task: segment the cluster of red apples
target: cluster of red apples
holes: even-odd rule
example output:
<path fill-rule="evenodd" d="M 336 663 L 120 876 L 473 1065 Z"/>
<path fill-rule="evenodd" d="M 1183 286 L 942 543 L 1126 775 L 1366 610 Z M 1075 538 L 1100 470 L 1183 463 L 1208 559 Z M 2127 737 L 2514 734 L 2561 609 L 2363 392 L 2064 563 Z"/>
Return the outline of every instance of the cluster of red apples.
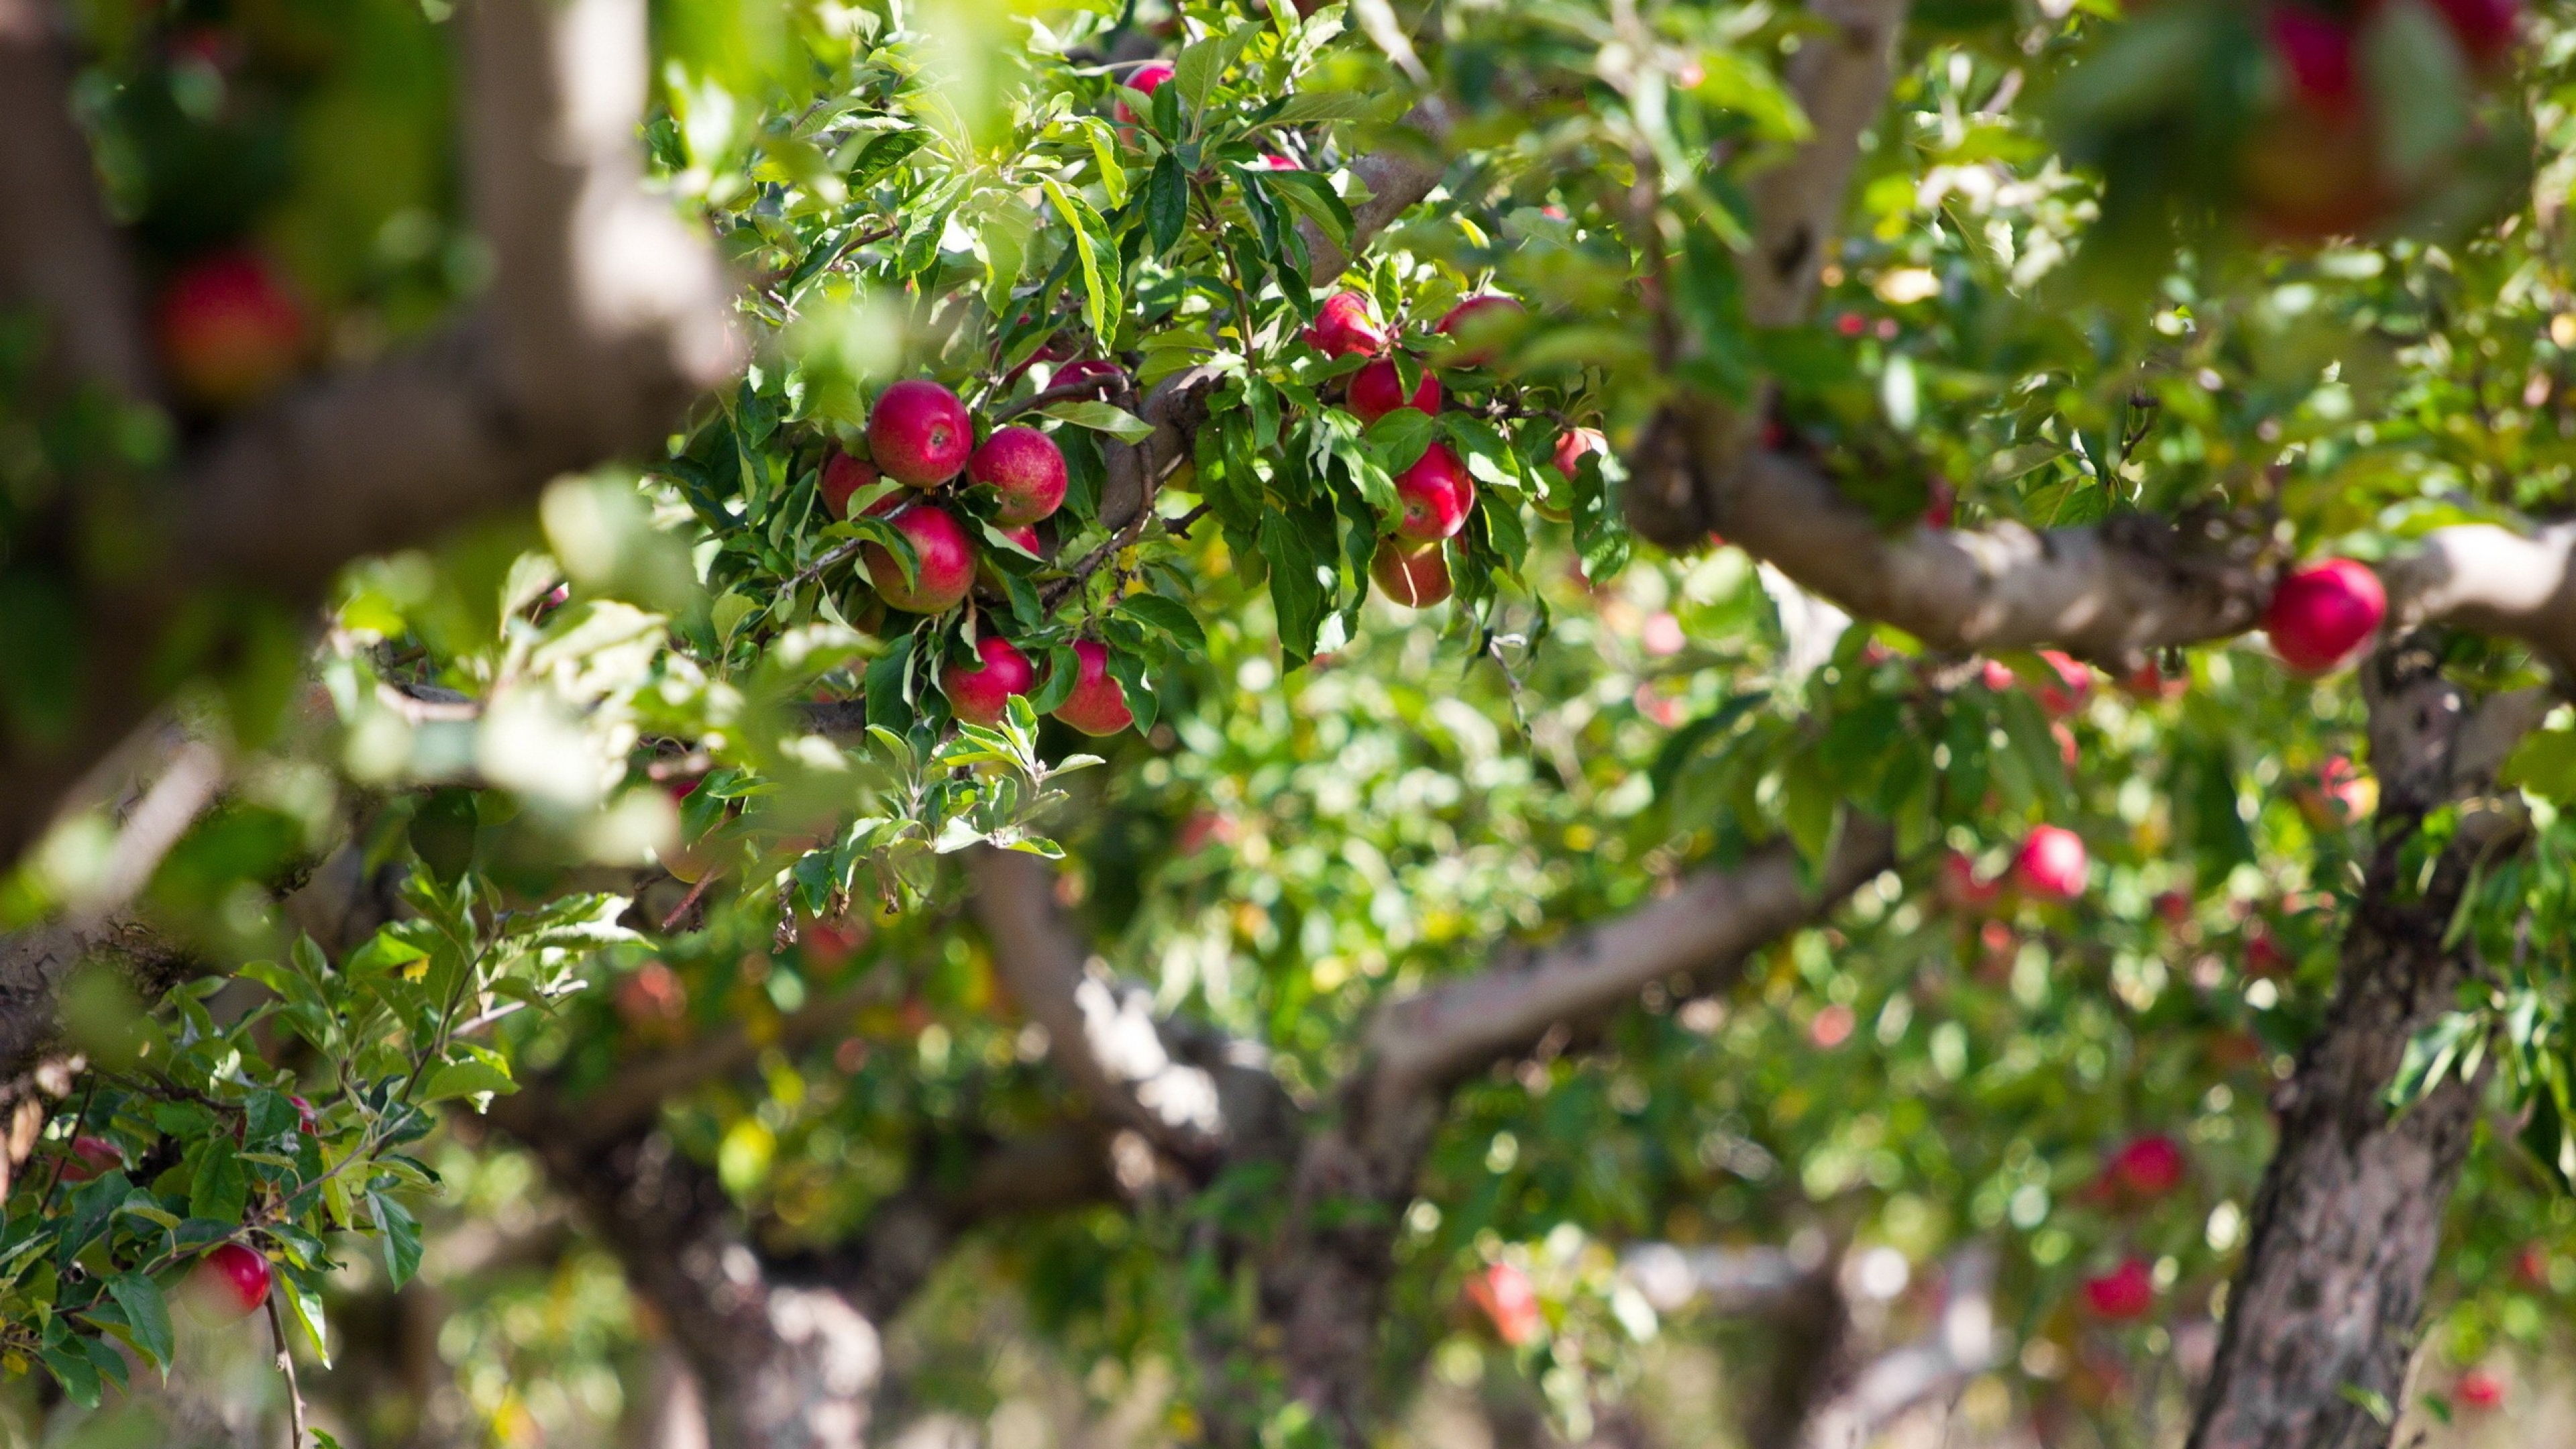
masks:
<path fill-rule="evenodd" d="M 909 542 L 916 565 L 909 576 L 892 551 L 872 541 L 861 548 L 860 563 L 878 597 L 890 608 L 924 616 L 944 613 L 964 602 L 978 575 L 979 551 L 955 512 L 942 503 L 958 486 L 991 489 L 996 501 L 991 515 L 994 528 L 1020 550 L 1035 557 L 1043 546 L 1035 526 L 1058 511 L 1069 487 L 1066 461 L 1055 440 L 1036 428 L 1016 424 L 995 429 L 978 444 L 974 421 L 957 395 L 933 380 L 911 379 L 892 384 L 877 397 L 866 426 L 867 460 L 836 450 L 824 464 L 818 489 L 833 515 L 846 517 L 854 496 L 887 478 L 906 486 L 866 506 Z M 948 663 L 941 672 L 941 687 L 958 719 L 988 727 L 1006 715 L 1010 696 L 1028 694 L 1037 684 L 1037 668 L 1020 648 L 990 631 L 975 640 L 976 664 Z M 1107 646 L 1084 638 L 1071 646 L 1079 667 L 1072 690 L 1053 715 L 1075 729 L 1097 736 L 1119 733 L 1134 722 L 1121 685 L 1110 672 Z"/>

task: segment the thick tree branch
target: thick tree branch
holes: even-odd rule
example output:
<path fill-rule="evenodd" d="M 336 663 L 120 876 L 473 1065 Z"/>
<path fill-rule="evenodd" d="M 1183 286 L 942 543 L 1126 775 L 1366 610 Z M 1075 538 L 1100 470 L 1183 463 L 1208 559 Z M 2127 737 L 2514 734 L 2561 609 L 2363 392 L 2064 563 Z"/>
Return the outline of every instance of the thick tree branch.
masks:
<path fill-rule="evenodd" d="M 1754 242 L 1744 268 L 1745 310 L 1755 327 L 1783 327 L 1799 320 L 1814 289 L 1828 241 L 1838 232 L 1861 137 L 1883 112 L 1908 0 L 1811 0 L 1808 11 L 1823 24 L 1788 63 L 1786 80 L 1813 130 L 1783 163 L 1755 178 L 1750 189 L 1756 221 Z"/>
<path fill-rule="evenodd" d="M 1372 1024 L 1366 1040 L 1377 1101 L 1389 1105 L 1404 1095 L 1435 1091 L 1535 1042 L 1554 1027 L 1579 1025 L 1631 1002 L 1648 984 L 1686 973 L 1704 989 L 1722 989 L 1748 954 L 1816 916 L 1894 863 L 1892 835 L 1881 823 L 1854 817 L 1815 890 L 1803 885 L 1795 852 L 1784 842 L 1765 847 L 1736 867 L 1706 869 L 1687 877 L 1673 892 L 1606 921 L 1585 925 L 1542 947 L 1513 947 L 1476 975 L 1447 981 L 1385 1007 Z"/>
<path fill-rule="evenodd" d="M 99 193 L 88 145 L 70 110 L 71 61 L 64 52 L 58 12 L 47 0 L 0 0 L 0 196 L 9 200 L 0 210 L 0 304 L 31 306 L 44 321 L 63 375 L 98 385 L 127 402 L 149 402 L 157 391 L 138 287 L 122 237 L 113 229 Z"/>

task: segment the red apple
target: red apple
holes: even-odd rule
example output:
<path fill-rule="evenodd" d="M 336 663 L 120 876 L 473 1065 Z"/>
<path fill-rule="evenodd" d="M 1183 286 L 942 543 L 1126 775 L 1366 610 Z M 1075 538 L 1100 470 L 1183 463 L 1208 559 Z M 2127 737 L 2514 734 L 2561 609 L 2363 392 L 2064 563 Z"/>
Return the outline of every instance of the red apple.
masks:
<path fill-rule="evenodd" d="M 204 1297 L 212 1301 L 218 1310 L 235 1317 L 245 1317 L 259 1310 L 267 1302 L 272 1282 L 272 1270 L 267 1258 L 243 1244 L 229 1242 L 217 1246 L 203 1258 L 194 1276 L 205 1285 Z"/>
<path fill-rule="evenodd" d="M 1108 647 L 1094 640 L 1078 640 L 1071 646 L 1078 662 L 1075 684 L 1068 698 L 1053 711 L 1054 717 L 1083 733 L 1097 737 L 1117 734 L 1133 724 L 1133 717 L 1118 679 L 1108 671 Z"/>
<path fill-rule="evenodd" d="M 886 475 L 918 488 L 933 487 L 955 476 L 965 465 L 974 447 L 972 423 L 963 404 L 949 388 L 929 379 L 909 379 L 889 385 L 878 397 L 868 419 L 866 434 L 873 462 Z"/>
<path fill-rule="evenodd" d="M 2500 1376 L 2482 1368 L 2471 1368 L 2460 1375 L 2455 1385 L 2456 1397 L 2462 1407 L 2481 1412 L 2491 1411 L 2501 1406 L 2505 1397 L 2505 1386 Z"/>
<path fill-rule="evenodd" d="M 2544 1290 L 2551 1286 L 2551 1255 L 2546 1245 L 2535 1242 L 2527 1244 L 2518 1251 L 2514 1260 L 2514 1275 L 2527 1287 Z"/>
<path fill-rule="evenodd" d="M 252 252 L 228 252 L 191 263 L 172 277 L 160 297 L 155 329 L 165 365 L 182 392 L 197 401 L 220 407 L 236 407 L 268 392 L 295 372 L 304 352 L 305 324 L 302 310 L 267 263 Z"/>
<path fill-rule="evenodd" d="M 912 544 L 918 567 L 915 581 L 907 584 L 900 564 L 888 549 L 873 543 L 863 546 L 860 561 L 880 598 L 896 609 L 919 614 L 940 614 L 963 600 L 971 584 L 975 556 L 965 532 L 947 512 L 923 503 L 894 514 L 891 525 Z"/>
<path fill-rule="evenodd" d="M 1007 591 L 1003 573 L 994 560 L 999 551 L 987 549 L 979 557 L 976 570 L 976 581 L 982 587 L 998 595 Z M 1043 543 L 1035 525 L 1005 526 L 996 525 L 996 530 L 1030 555 L 1043 557 Z"/>
<path fill-rule="evenodd" d="M 1278 171 L 1295 171 L 1304 169 L 1290 157 L 1276 153 L 1264 153 L 1258 163 L 1263 168 Z"/>
<path fill-rule="evenodd" d="M 1496 339 L 1510 330 L 1512 320 L 1525 312 L 1518 300 L 1497 294 L 1484 294 L 1464 299 L 1448 311 L 1436 325 L 1436 331 L 1454 339 L 1450 362 L 1463 367 L 1489 366 L 1497 356 Z"/>
<path fill-rule="evenodd" d="M 2045 712 L 2053 716 L 2067 716 L 2079 710 L 2089 696 L 2092 683 L 2090 669 L 2060 651 L 2041 650 L 2038 655 L 2056 676 L 2056 682 L 2043 685 L 2036 695 Z"/>
<path fill-rule="evenodd" d="M 1365 423 L 1373 422 L 1391 412 L 1408 407 L 1427 414 L 1437 414 L 1442 403 L 1442 389 L 1437 379 L 1427 370 L 1420 372 L 1418 385 L 1409 399 L 1404 396 L 1397 367 L 1394 361 L 1382 358 L 1368 363 L 1351 379 L 1347 397 L 1349 409 Z"/>
<path fill-rule="evenodd" d="M 1554 448 L 1553 461 L 1556 470 L 1570 481 L 1576 477 L 1582 457 L 1588 453 L 1608 454 L 1609 450 L 1605 435 L 1599 430 L 1587 427 L 1575 427 L 1567 430 L 1561 435 Z"/>
<path fill-rule="evenodd" d="M 2084 840 L 2073 831 L 2053 825 L 2035 827 L 2017 853 L 2012 866 L 2013 879 L 2028 894 L 2046 899 L 2073 900 L 2084 893 L 2089 860 Z"/>
<path fill-rule="evenodd" d="M 2152 904 L 2157 913 L 2169 926 L 2178 927 L 2188 924 L 2192 921 L 2195 909 L 2191 895 L 2186 891 L 2174 890 L 2165 892 L 2156 897 Z"/>
<path fill-rule="evenodd" d="M 2153 1309 L 2155 1291 L 2151 1267 L 2142 1257 L 2130 1256 L 2109 1272 L 2087 1278 L 2081 1287 L 2086 1306 L 2095 1316 L 2112 1322 L 2130 1322 L 2145 1318 Z"/>
<path fill-rule="evenodd" d="M 2375 632 L 2386 614 L 2386 594 L 2379 578 L 2366 566 L 2351 559 L 2337 558 L 2291 571 L 2279 583 L 2265 611 L 2263 624 L 2276 651 L 2294 671 L 2320 673 L 2334 668 Z"/>
<path fill-rule="evenodd" d="M 2396 198 L 2381 169 L 2378 133 L 2365 109 L 2355 104 L 2339 109 L 2322 104 L 2296 102 L 2276 107 L 2258 122 L 2238 157 L 2238 182 L 2257 230 L 2286 241 L 2308 242 L 2366 231 L 2390 208 Z"/>
<path fill-rule="evenodd" d="M 61 1180 L 68 1182 L 84 1182 L 125 1166 L 123 1154 L 113 1142 L 98 1136 L 85 1134 L 75 1137 L 65 1153 L 60 1172 Z"/>
<path fill-rule="evenodd" d="M 1126 87 L 1150 96 L 1177 73 L 1172 63 L 1156 60 L 1141 66 L 1130 75 L 1125 83 Z M 1119 121 L 1132 123 L 1137 119 L 1126 102 L 1122 98 L 1115 103 L 1114 113 Z"/>
<path fill-rule="evenodd" d="M 1856 1013 L 1851 1006 L 1841 1003 L 1830 1003 L 1821 1009 L 1811 1021 L 1807 1033 L 1811 1044 L 1821 1050 L 1832 1050 L 1850 1037 L 1857 1024 Z"/>
<path fill-rule="evenodd" d="M 298 1110 L 299 1130 L 304 1136 L 319 1136 L 318 1119 L 317 1112 L 308 1100 L 299 1095 L 290 1095 L 288 1100 Z"/>
<path fill-rule="evenodd" d="M 2507 57 L 2515 44 L 2521 7 L 2517 0 L 2432 0 L 2433 8 L 2441 16 L 2471 63 L 2484 69 Z"/>
<path fill-rule="evenodd" d="M 1428 608 L 1451 597 L 1453 583 L 1439 542 L 1408 544 L 1397 538 L 1382 539 L 1371 564 L 1371 576 L 1392 601 L 1413 608 Z"/>
<path fill-rule="evenodd" d="M 2271 6 L 2267 23 L 2270 45 L 2292 96 L 2300 103 L 2332 113 L 2353 109 L 2359 99 L 2353 28 L 2340 17 L 2295 0 Z"/>
<path fill-rule="evenodd" d="M 1499 1339 L 1515 1348 L 1535 1340 L 1544 1327 L 1544 1318 L 1534 1288 L 1524 1271 L 1509 1263 L 1496 1263 L 1471 1278 L 1465 1287 L 1468 1298 L 1490 1321 Z"/>
<path fill-rule="evenodd" d="M 1369 297 L 1356 291 L 1341 291 L 1326 299 L 1319 309 L 1315 322 L 1304 332 L 1308 343 L 1330 356 L 1373 355 L 1385 349 L 1390 335 L 1376 318 Z"/>
<path fill-rule="evenodd" d="M 1947 479 L 1936 475 L 1927 484 L 1927 505 L 1921 519 L 1924 526 L 1936 529 L 1946 529 L 1952 526 L 1955 515 L 1957 490 Z"/>
<path fill-rule="evenodd" d="M 1007 715 L 1009 696 L 1026 694 L 1035 686 L 1036 674 L 1033 665 L 1022 651 L 998 634 L 985 634 L 974 644 L 981 665 L 970 668 L 951 661 L 942 669 L 941 688 L 959 720 L 990 727 Z"/>
<path fill-rule="evenodd" d="M 1105 383 L 1117 381 L 1125 375 L 1123 369 L 1116 363 L 1100 359 L 1079 359 L 1066 364 L 1051 375 L 1050 387 L 1095 379 Z"/>
<path fill-rule="evenodd" d="M 2134 1197 L 2145 1199 L 2161 1198 L 2181 1185 L 2186 1169 L 2186 1157 L 2180 1145 L 2168 1135 L 2156 1134 L 2136 1139 L 2123 1146 L 2111 1159 L 2107 1175 L 2119 1187 Z"/>
<path fill-rule="evenodd" d="M 1015 425 L 999 429 L 970 456 L 965 469 L 969 482 L 993 486 L 1002 496 L 994 518 L 1003 525 L 1028 525 L 1053 514 L 1061 505 L 1068 487 L 1065 457 L 1052 438 L 1035 428 Z"/>
<path fill-rule="evenodd" d="M 880 481 L 880 474 L 871 463 L 835 449 L 825 461 L 818 480 L 818 494 L 832 518 L 847 519 L 850 515 L 851 500 L 856 494 Z"/>
<path fill-rule="evenodd" d="M 824 973 L 837 972 L 866 942 L 872 933 L 867 922 L 862 916 L 849 915 L 834 919 L 808 919 L 799 924 L 798 935 L 808 961 Z"/>
<path fill-rule="evenodd" d="M 1396 530 L 1400 536 L 1419 541 L 1446 539 L 1459 533 L 1475 503 L 1475 487 L 1459 457 L 1445 445 L 1435 442 L 1429 445 L 1420 459 L 1396 477 L 1395 484 L 1403 512 Z"/>
<path fill-rule="evenodd" d="M 2244 968 L 2248 975 L 2260 978 L 2274 978 L 2290 975 L 2296 965 L 2269 929 L 2258 927 L 2246 940 Z"/>

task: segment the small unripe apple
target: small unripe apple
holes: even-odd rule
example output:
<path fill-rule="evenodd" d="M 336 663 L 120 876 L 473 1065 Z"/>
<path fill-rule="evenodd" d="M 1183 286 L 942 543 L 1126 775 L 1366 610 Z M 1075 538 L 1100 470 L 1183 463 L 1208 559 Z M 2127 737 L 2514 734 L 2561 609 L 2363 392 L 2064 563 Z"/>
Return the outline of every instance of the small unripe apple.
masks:
<path fill-rule="evenodd" d="M 2153 1309 L 2155 1293 L 2152 1270 L 2143 1258 L 2130 1256 L 2109 1272 L 2087 1278 L 2082 1285 L 2082 1292 L 2087 1306 L 2095 1316 L 2111 1322 L 2130 1322 L 2145 1318 Z"/>
<path fill-rule="evenodd" d="M 1436 325 L 1435 331 L 1452 339 L 1453 349 L 1448 360 L 1461 367 L 1482 367 L 1490 365 L 1498 354 L 1496 338 L 1509 332 L 1525 310 L 1516 299 L 1496 294 L 1484 294 L 1464 299 L 1448 311 Z"/>
<path fill-rule="evenodd" d="M 194 1276 L 205 1285 L 204 1297 L 220 1312 L 236 1317 L 245 1317 L 259 1310 L 267 1302 L 272 1282 L 272 1270 L 267 1258 L 244 1244 L 229 1242 L 217 1246 L 203 1258 Z"/>
<path fill-rule="evenodd" d="M 876 467 L 886 475 L 918 488 L 931 488 L 955 476 L 964 467 L 974 447 L 972 423 L 961 400 L 945 386 L 927 379 L 909 379 L 889 385 L 879 396 L 871 410 L 866 429 L 869 451 Z"/>
<path fill-rule="evenodd" d="M 1446 445 L 1436 442 L 1429 445 L 1420 459 L 1395 478 L 1396 488 L 1403 511 L 1396 530 L 1400 536 L 1418 541 L 1445 539 L 1458 534 L 1475 502 L 1475 487 L 1462 462 Z"/>
<path fill-rule="evenodd" d="M 2159 1198 L 2180 1187 L 2188 1163 L 2181 1146 L 2168 1135 L 2154 1134 L 2136 1139 L 2124 1145 L 2111 1159 L 2107 1173 L 2113 1182 L 2132 1196 L 2144 1199 Z"/>
<path fill-rule="evenodd" d="M 817 493 L 831 517 L 845 520 L 851 516 L 851 500 L 856 494 L 880 481 L 880 475 L 871 463 L 835 449 L 825 461 L 818 479 Z"/>
<path fill-rule="evenodd" d="M 1349 409 L 1365 423 L 1373 422 L 1391 412 L 1408 407 L 1427 414 L 1438 414 L 1442 400 L 1442 389 L 1437 379 L 1427 369 L 1421 372 L 1417 386 L 1409 399 L 1403 393 L 1399 372 L 1394 360 L 1381 358 L 1368 363 L 1351 379 L 1347 398 Z"/>
<path fill-rule="evenodd" d="M 1069 484 L 1064 453 L 1050 436 L 1034 428 L 1014 424 L 997 430 L 971 456 L 965 468 L 969 482 L 993 486 L 1001 496 L 994 518 L 1003 525 L 1029 525 L 1054 513 L 1061 506 Z"/>
<path fill-rule="evenodd" d="M 925 503 L 904 509 L 892 517 L 891 525 L 911 543 L 917 560 L 916 580 L 907 584 L 899 561 L 885 548 L 872 542 L 862 547 L 861 563 L 878 595 L 891 607 L 911 613 L 934 614 L 943 612 L 963 601 L 973 578 L 975 557 L 965 531 L 946 511 Z"/>
<path fill-rule="evenodd" d="M 1341 291 L 1326 299 L 1319 309 L 1315 322 L 1303 334 L 1311 345 L 1330 356 L 1374 355 L 1385 349 L 1390 337 L 1385 327 L 1376 318 L 1368 296 L 1355 291 Z"/>
<path fill-rule="evenodd" d="M 2034 829 L 2017 852 L 2012 868 L 2013 879 L 2028 894 L 2046 899 L 2073 900 L 2085 892 L 2089 858 L 2083 839 L 2073 831 L 2053 825 L 2043 825 Z"/>
<path fill-rule="evenodd" d="M 231 252 L 196 261 L 174 275 L 160 296 L 155 329 L 165 365 L 181 391 L 196 401 L 220 407 L 240 406 L 273 389 L 297 370 L 305 347 L 305 323 L 302 310 L 264 259 L 248 252 Z"/>
<path fill-rule="evenodd" d="M 1476 1275 L 1465 1285 L 1468 1298 L 1487 1317 L 1501 1341 L 1516 1348 L 1536 1339 L 1544 1326 L 1544 1317 L 1533 1286 L 1525 1272 L 1511 1263 L 1494 1263 Z"/>
<path fill-rule="evenodd" d="M 941 687 L 955 715 L 962 721 L 989 727 L 1007 716 L 1009 696 L 1026 694 L 1035 686 L 1036 672 L 1028 657 L 1009 641 L 996 634 L 987 634 L 976 640 L 975 648 L 981 663 L 972 668 L 950 661 L 941 672 Z"/>
<path fill-rule="evenodd" d="M 2378 576 L 2366 566 L 2352 559 L 2336 558 L 2290 571 L 2278 585 L 2264 613 L 2263 625 L 2276 651 L 2293 670 L 2318 674 L 2334 668 L 2376 631 L 2386 614 L 2386 595 Z"/>
<path fill-rule="evenodd" d="M 1453 584 L 1440 542 L 1409 544 L 1398 538 L 1381 539 L 1370 567 L 1371 576 L 1392 601 L 1413 608 L 1428 608 L 1450 598 Z"/>
<path fill-rule="evenodd" d="M 1126 80 L 1125 87 L 1150 96 L 1164 84 L 1174 78 L 1176 71 L 1172 64 L 1157 60 L 1138 67 Z M 1114 114 L 1120 122 L 1133 123 L 1137 118 L 1124 99 L 1115 102 Z"/>
<path fill-rule="evenodd" d="M 110 1171 L 122 1169 L 125 1165 L 122 1152 L 108 1139 L 84 1133 L 76 1137 L 66 1150 L 60 1172 L 61 1180 L 68 1182 L 88 1181 Z"/>
<path fill-rule="evenodd" d="M 1119 681 L 1108 669 L 1108 648 L 1094 640 L 1078 640 L 1071 646 L 1077 660 L 1076 682 L 1068 698 L 1053 711 L 1053 716 L 1082 733 L 1097 737 L 1118 734 L 1135 722 Z"/>

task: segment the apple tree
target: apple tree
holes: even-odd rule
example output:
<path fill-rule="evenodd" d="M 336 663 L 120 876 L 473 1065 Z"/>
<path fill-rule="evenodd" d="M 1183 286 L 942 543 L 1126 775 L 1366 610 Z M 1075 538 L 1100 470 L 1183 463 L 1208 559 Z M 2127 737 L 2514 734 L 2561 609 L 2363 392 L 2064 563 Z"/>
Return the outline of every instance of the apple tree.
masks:
<path fill-rule="evenodd" d="M 24 1423 L 215 1442 L 856 1445 L 998 1409 L 1014 1353 L 1049 1365 L 1052 1418 L 1137 1440 L 1307 1446 L 1429 1439 L 1459 1399 L 1513 1441 L 1854 1446 L 1929 1415 L 1996 1443 L 2365 1446 L 2518 1403 L 2576 1284 L 2576 1069 L 2567 1028 L 2576 630 L 2571 523 L 2570 31 L 2507 0 L 1833 0 L 1752 6 L 628 0 L 0 0 L 0 1199 L 0 1358 Z"/>

